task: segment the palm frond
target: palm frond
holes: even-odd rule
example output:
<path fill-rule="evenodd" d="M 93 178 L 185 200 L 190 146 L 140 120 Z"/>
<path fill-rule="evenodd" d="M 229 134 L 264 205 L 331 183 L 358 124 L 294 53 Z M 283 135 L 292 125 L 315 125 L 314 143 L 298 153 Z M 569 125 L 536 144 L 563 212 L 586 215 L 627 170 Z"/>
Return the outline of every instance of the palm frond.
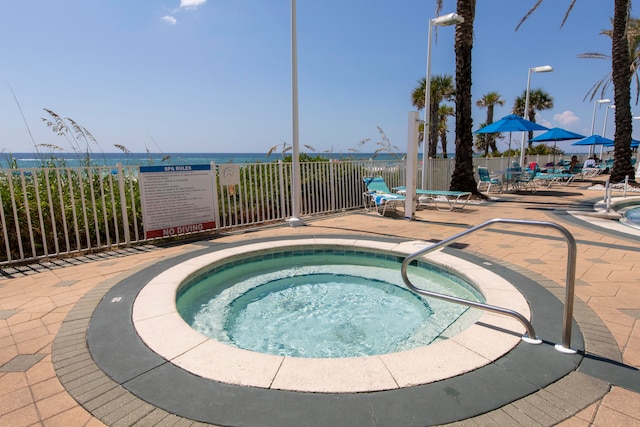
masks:
<path fill-rule="evenodd" d="M 515 29 L 515 31 L 519 31 L 518 30 L 523 23 L 531 16 L 540 5 L 543 1 L 544 0 L 537 0 L 536 4 L 533 6 L 521 20 L 518 24 Z"/>
<path fill-rule="evenodd" d="M 576 0 L 572 0 L 572 1 L 569 6 L 561 23 L 561 25 L 560 27 L 562 28 L 567 20 L 576 2 Z"/>
<path fill-rule="evenodd" d="M 579 54 L 577 56 L 578 58 L 597 59 L 602 59 L 611 60 L 611 56 L 610 55 L 594 52 L 585 52 L 587 53 Z"/>

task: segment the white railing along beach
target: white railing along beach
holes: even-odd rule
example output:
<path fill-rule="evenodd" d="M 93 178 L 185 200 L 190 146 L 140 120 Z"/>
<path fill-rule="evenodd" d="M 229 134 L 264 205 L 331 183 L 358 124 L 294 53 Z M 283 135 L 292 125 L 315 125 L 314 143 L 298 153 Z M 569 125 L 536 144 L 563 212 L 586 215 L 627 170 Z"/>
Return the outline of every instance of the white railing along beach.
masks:
<path fill-rule="evenodd" d="M 13 168 L 0 170 L 0 219 L 2 234 L 0 245 L 0 266 L 118 248 L 146 242 L 142 217 L 139 180 L 140 166 L 117 166 L 46 168 Z M 399 160 L 339 160 L 301 163 L 301 215 L 311 217 L 363 208 L 364 176 L 382 176 L 391 188 L 405 185 L 406 161 Z M 217 183 L 217 195 L 219 219 L 213 232 L 271 224 L 286 220 L 291 214 L 291 162 L 278 161 L 270 163 L 246 163 L 240 165 L 241 184 L 232 190 Z M 428 159 L 426 169 L 427 190 L 449 190 L 455 159 Z M 474 167 L 484 166 L 493 171 L 505 171 L 511 159 L 505 158 L 474 158 Z M 543 155 L 531 160 L 544 165 L 548 159 Z M 422 165 L 418 165 L 416 182 L 421 183 Z"/>

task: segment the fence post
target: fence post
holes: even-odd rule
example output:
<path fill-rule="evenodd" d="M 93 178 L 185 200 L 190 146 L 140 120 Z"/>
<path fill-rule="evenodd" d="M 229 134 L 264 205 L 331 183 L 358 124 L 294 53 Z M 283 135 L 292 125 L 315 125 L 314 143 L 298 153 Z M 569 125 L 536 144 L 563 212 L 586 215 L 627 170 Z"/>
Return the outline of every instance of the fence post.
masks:
<path fill-rule="evenodd" d="M 285 179 L 282 160 L 278 160 L 279 181 L 280 189 L 280 218 L 285 219 L 287 215 L 285 211 L 286 206 L 285 205 L 285 189 L 284 185 Z"/>
<path fill-rule="evenodd" d="M 118 181 L 120 197 L 121 210 L 123 225 L 123 230 L 125 242 L 126 247 L 130 247 L 131 243 L 129 223 L 127 209 L 126 195 L 125 191 L 124 174 L 122 165 L 119 161 L 117 164 L 118 177 Z"/>
<path fill-rule="evenodd" d="M 330 169 L 330 183 L 331 205 L 331 212 L 335 212 L 336 209 L 335 204 L 336 195 L 335 194 L 336 190 L 335 181 L 334 167 L 334 163 L 333 159 L 330 159 L 329 163 Z"/>

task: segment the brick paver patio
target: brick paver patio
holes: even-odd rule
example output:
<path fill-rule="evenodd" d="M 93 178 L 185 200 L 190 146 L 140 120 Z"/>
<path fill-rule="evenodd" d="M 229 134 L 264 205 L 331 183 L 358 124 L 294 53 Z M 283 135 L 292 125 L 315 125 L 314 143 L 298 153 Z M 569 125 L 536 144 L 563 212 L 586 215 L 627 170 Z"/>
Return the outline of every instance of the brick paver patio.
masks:
<path fill-rule="evenodd" d="M 166 413 L 149 405 L 138 405 L 110 418 L 104 405 L 127 406 L 127 399 L 118 401 L 119 390 L 98 374 L 92 391 L 96 395 L 83 407 L 72 397 L 59 380 L 59 375 L 76 375 L 79 379 L 93 374 L 92 361 L 82 356 L 68 364 L 65 372 L 55 372 L 51 349 L 63 322 L 71 310 L 92 310 L 78 302 L 92 291 L 110 286 L 135 271 L 158 261 L 199 248 L 197 242 L 165 247 L 147 246 L 5 270 L 0 278 L 0 426 L 99 426 L 106 420 L 111 425 L 133 425 L 141 419 L 148 425 L 202 425 Z M 441 212 L 430 208 L 418 212 L 416 221 L 406 221 L 400 216 L 383 217 L 363 211 L 311 220 L 303 227 L 274 226 L 247 233 L 213 236 L 214 241 L 229 242 L 257 237 L 342 234 L 358 234 L 401 237 L 428 241 L 444 239 L 492 218 L 512 218 L 555 222 L 570 230 L 578 244 L 576 300 L 593 311 L 615 340 L 616 349 L 603 348 L 602 352 L 619 352 L 623 363 L 640 369 L 640 237 L 618 235 L 575 220 L 566 214 L 566 210 L 579 210 L 584 203 L 601 197 L 601 193 L 587 188 L 585 183 L 575 183 L 568 187 L 556 187 L 532 193 L 494 195 L 500 200 L 465 207 L 463 211 Z M 566 382 L 496 411 L 479 420 L 468 420 L 464 425 L 550 425 L 562 420 L 561 426 L 640 426 L 640 394 L 621 386 L 613 385 L 583 373 L 570 374 Z M 518 269 L 529 277 L 563 287 L 566 273 L 567 248 L 559 234 L 549 229 L 500 224 L 461 239 L 466 251 Z M 86 344 L 77 338 L 84 326 L 65 323 L 65 336 L 58 336 L 56 341 L 65 343 L 69 349 Z M 596 326 L 582 325 L 586 342 L 599 343 Z M 589 391 L 579 387 L 604 387 L 604 397 L 588 402 Z M 561 400 L 562 392 L 571 395 Z"/>

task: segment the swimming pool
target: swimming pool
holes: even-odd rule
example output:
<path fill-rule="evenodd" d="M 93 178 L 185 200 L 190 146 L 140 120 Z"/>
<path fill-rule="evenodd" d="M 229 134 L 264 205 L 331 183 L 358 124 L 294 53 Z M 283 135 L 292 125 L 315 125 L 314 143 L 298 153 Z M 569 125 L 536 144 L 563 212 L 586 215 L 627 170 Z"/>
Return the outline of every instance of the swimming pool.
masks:
<path fill-rule="evenodd" d="M 476 321 L 480 313 L 471 313 L 463 318 L 469 307 L 423 297 L 406 289 L 399 273 L 403 257 L 396 254 L 345 247 L 318 248 L 311 246 L 284 250 L 280 248 L 262 252 L 212 266 L 181 286 L 178 293 L 177 305 L 180 315 L 197 331 L 211 338 L 243 349 L 284 356 L 325 358 L 369 356 L 407 350 L 431 344 L 454 325 L 460 330 Z M 409 271 L 415 283 L 421 288 L 470 300 L 484 302 L 482 294 L 469 283 L 449 271 L 425 262 L 421 262 Z"/>

